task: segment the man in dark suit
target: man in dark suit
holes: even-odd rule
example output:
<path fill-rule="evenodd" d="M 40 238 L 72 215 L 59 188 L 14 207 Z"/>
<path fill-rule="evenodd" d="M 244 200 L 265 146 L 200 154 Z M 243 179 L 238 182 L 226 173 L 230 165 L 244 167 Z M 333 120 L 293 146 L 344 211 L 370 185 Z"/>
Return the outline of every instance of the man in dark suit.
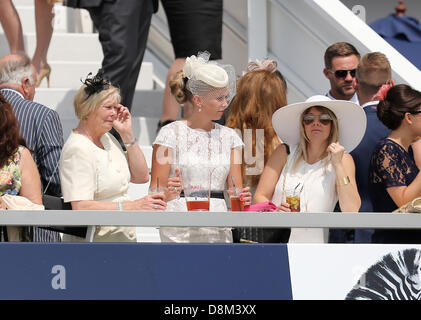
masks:
<path fill-rule="evenodd" d="M 102 68 L 104 72 L 104 77 L 109 79 L 113 85 L 119 87 L 121 91 L 122 100 L 122 104 L 130 109 L 132 104 L 134 94 L 137 81 L 147 42 L 148 35 L 152 14 L 158 10 L 158 0 L 66 0 L 65 5 L 76 8 L 83 8 L 88 10 L 94 25 L 98 32 L 104 55 L 102 63 Z"/>
<path fill-rule="evenodd" d="M 50 195 L 61 196 L 61 190 L 59 173 L 56 169 L 60 156 L 63 145 L 63 139 L 62 126 L 57 112 L 45 106 L 33 101 L 35 93 L 36 73 L 29 57 L 24 53 L 16 53 L 0 58 L 0 92 L 6 99 L 10 103 L 20 125 L 20 134 L 25 139 L 27 146 L 31 151 L 39 171 L 43 190 L 49 185 L 45 193 Z M 41 229 L 34 227 L 34 241 L 39 242 L 43 242 L 60 241 L 60 237 L 57 232 Z"/>
<path fill-rule="evenodd" d="M 360 212 L 373 212 L 373 205 L 369 193 L 370 186 L 369 179 L 369 172 L 372 153 L 379 142 L 390 134 L 390 130 L 381 122 L 377 116 L 377 106 L 381 97 L 376 95 L 379 89 L 384 85 L 388 83 L 392 83 L 392 74 L 390 62 L 385 55 L 379 52 L 372 52 L 363 56 L 357 69 L 356 78 L 356 88 L 359 100 L 364 111 L 367 117 L 367 127 L 363 138 L 358 147 L 351 152 L 356 168 L 356 181 L 361 199 L 361 205 Z M 370 229 L 355 229 L 355 243 L 371 243 L 371 237 L 374 231 Z"/>
<path fill-rule="evenodd" d="M 372 154 L 376 146 L 381 140 L 389 135 L 390 131 L 377 117 L 377 106 L 381 97 L 376 95 L 380 88 L 391 81 L 392 73 L 390 63 L 385 55 L 379 52 L 373 52 L 367 54 L 362 57 L 356 71 L 356 91 L 358 95 L 358 99 L 367 117 L 367 124 L 365 134 L 359 145 L 351 152 L 355 164 L 356 172 L 355 171 L 357 187 L 361 198 L 361 203 L 360 212 L 373 212 L 373 206 L 369 192 L 370 187 L 369 176 L 370 163 Z M 344 233 L 334 232 L 330 233 L 329 242 L 334 243 L 371 243 L 371 237 L 374 231 L 371 229 L 341 230 Z"/>

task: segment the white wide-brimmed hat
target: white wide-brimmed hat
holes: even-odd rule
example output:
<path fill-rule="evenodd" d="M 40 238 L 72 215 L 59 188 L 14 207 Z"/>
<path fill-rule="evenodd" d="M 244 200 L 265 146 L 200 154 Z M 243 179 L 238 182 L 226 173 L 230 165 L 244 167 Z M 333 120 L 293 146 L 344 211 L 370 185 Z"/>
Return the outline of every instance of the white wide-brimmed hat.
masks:
<path fill-rule="evenodd" d="M 339 143 L 345 148 L 345 152 L 349 153 L 359 144 L 363 137 L 366 129 L 366 125 L 367 121 L 365 113 L 361 107 L 357 104 L 349 101 L 341 100 L 334 100 L 322 95 L 317 95 L 309 98 L 304 102 L 291 104 L 280 108 L 272 115 L 272 125 L 279 138 L 285 143 L 292 146 L 300 143 L 300 124 L 299 122 L 301 114 L 307 109 L 314 106 L 322 106 L 327 108 L 335 114 L 338 120 L 339 136 Z"/>

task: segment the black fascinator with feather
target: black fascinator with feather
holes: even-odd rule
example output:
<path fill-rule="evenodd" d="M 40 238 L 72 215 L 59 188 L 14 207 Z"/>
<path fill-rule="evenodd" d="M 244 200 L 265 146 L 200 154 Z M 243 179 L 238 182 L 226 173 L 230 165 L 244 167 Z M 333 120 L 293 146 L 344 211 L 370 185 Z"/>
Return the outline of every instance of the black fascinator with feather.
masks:
<path fill-rule="evenodd" d="M 99 69 L 96 75 L 94 76 L 93 77 L 91 72 L 89 73 L 84 81 L 81 80 L 82 83 L 86 85 L 85 89 L 84 89 L 89 98 L 92 95 L 108 89 L 111 84 L 109 80 L 103 78 L 103 73 L 104 73 L 102 69 Z"/>

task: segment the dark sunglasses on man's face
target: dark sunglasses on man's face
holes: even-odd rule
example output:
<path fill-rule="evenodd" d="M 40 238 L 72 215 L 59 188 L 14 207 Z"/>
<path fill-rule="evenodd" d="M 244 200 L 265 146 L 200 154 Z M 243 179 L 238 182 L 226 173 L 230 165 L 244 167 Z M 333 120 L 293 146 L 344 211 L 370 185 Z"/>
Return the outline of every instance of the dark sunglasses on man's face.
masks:
<path fill-rule="evenodd" d="M 330 72 L 334 74 L 336 78 L 341 79 L 345 79 L 347 77 L 348 73 L 349 72 L 352 78 L 354 78 L 356 74 L 356 69 L 351 69 L 353 70 L 339 70 L 333 71 L 329 70 Z"/>
<path fill-rule="evenodd" d="M 328 125 L 332 120 L 329 114 L 314 115 L 312 114 L 307 114 L 303 116 L 303 121 L 305 125 L 309 125 L 313 123 L 314 122 L 317 117 L 318 119 L 318 121 L 323 125 Z"/>

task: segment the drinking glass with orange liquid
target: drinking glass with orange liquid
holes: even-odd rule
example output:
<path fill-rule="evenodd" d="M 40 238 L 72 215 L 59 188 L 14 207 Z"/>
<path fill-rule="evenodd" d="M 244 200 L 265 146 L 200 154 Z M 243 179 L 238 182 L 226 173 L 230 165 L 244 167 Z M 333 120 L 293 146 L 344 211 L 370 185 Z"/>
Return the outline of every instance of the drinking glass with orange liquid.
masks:
<path fill-rule="evenodd" d="M 285 191 L 286 201 L 290 206 L 291 212 L 300 212 L 300 197 L 301 189 L 299 188 L 295 188 L 291 189 L 286 189 Z"/>
<path fill-rule="evenodd" d="M 244 201 L 240 200 L 240 195 L 242 191 L 242 188 L 240 188 L 232 187 L 228 189 L 227 192 L 229 196 L 231 205 L 231 211 L 244 211 Z"/>
<path fill-rule="evenodd" d="M 210 181 L 210 172 L 202 167 L 193 167 L 182 169 L 182 179 L 184 194 L 188 211 L 209 211 L 210 207 L 210 191 L 211 186 Z"/>

